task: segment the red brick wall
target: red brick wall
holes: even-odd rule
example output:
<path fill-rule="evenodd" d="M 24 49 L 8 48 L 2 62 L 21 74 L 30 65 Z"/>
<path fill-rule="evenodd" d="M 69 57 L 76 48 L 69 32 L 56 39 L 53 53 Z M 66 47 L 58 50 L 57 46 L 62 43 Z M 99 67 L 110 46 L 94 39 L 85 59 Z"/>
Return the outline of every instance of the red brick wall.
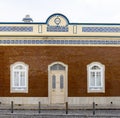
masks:
<path fill-rule="evenodd" d="M 57 47 L 53 46 L 49 47 L 45 46 L 31 47 L 24 46 L 20 47 L 14 46 L 15 47 L 9 46 L 11 47 L 0 47 L 0 96 L 25 96 L 38 97 L 36 96 L 43 97 L 47 97 L 48 95 L 48 65 L 56 61 L 60 61 L 68 65 L 68 97 L 87 96 L 120 96 L 120 47 L 74 47 L 68 46 L 70 47 L 64 46 Z M 27 93 L 22 94 L 16 93 L 10 93 L 10 65 L 18 61 L 22 61 L 29 65 L 29 92 Z M 97 61 L 105 65 L 105 93 L 87 93 L 87 65 L 96 61 Z"/>

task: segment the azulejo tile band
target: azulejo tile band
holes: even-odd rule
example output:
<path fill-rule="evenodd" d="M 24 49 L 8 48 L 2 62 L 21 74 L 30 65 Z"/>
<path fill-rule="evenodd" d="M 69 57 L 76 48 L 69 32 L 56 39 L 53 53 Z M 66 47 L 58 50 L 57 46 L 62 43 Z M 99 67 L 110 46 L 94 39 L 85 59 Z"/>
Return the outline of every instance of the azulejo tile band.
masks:
<path fill-rule="evenodd" d="M 82 27 L 82 32 L 120 32 L 120 27 Z"/>
<path fill-rule="evenodd" d="M 42 45 L 42 44 L 45 45 L 43 44 L 54 45 L 54 44 L 58 45 L 56 44 L 61 45 L 71 45 L 69 44 L 76 45 L 80 45 L 78 44 L 87 45 L 120 45 L 120 40 L 0 40 L 0 44 L 8 45 L 19 44 L 20 45 L 21 44 L 25 45 L 23 44 L 32 45 L 32 44 L 39 45 L 39 44 Z"/>
<path fill-rule="evenodd" d="M 68 27 L 66 26 L 47 26 L 47 32 L 68 32 Z"/>
<path fill-rule="evenodd" d="M 33 27 L 29 27 L 19 26 L 0 26 L 0 32 L 33 32 Z"/>

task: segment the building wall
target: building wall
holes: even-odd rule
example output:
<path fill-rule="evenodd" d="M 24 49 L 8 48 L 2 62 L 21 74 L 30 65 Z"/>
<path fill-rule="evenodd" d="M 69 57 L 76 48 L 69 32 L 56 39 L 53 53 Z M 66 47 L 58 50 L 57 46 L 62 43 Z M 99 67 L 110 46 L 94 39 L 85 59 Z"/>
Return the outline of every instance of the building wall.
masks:
<path fill-rule="evenodd" d="M 66 16 L 59 14 L 54 14 L 49 16 L 46 22 L 32 23 L 19 22 L 19 23 L 5 23 L 0 22 L 0 102 L 3 104 L 10 104 L 11 101 L 13 101 L 17 104 L 38 104 L 39 100 L 43 104 L 49 104 L 50 98 L 48 88 L 48 65 L 55 62 L 62 62 L 68 66 L 68 95 L 66 100 L 72 105 L 87 105 L 91 106 L 93 101 L 98 105 L 107 106 L 114 105 L 116 108 L 120 106 L 120 44 L 120 24 L 92 23 L 70 23 Z M 16 62 L 23 62 L 29 66 L 28 87 L 28 93 L 10 93 L 10 65 Z M 105 93 L 87 93 L 87 65 L 93 62 L 99 62 L 105 66 Z"/>
<path fill-rule="evenodd" d="M 100 97 L 115 97 L 120 96 L 120 65 L 120 48 L 118 47 L 93 47 L 85 46 L 87 47 L 71 46 L 36 46 L 31 47 L 27 46 L 8 46 L 10 47 L 5 46 L 1 46 L 0 49 L 0 96 L 3 97 L 48 97 L 48 65 L 54 62 L 59 61 L 64 63 L 68 65 L 68 97 L 95 97 L 93 96 Z M 10 65 L 16 62 L 23 62 L 29 65 L 29 76 L 28 81 L 29 79 L 28 93 L 10 93 Z M 96 61 L 101 63 L 106 66 L 105 67 L 105 93 L 88 93 L 87 90 L 87 65 L 91 63 L 92 62 L 96 62 Z"/>

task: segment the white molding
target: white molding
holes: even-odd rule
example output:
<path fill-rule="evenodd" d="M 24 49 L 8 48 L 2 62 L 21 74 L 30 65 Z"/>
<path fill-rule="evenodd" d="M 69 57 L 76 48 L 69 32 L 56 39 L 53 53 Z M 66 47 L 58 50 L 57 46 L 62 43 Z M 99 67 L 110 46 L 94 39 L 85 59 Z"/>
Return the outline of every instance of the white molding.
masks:
<path fill-rule="evenodd" d="M 87 92 L 89 93 L 93 93 L 91 92 L 96 93 L 104 93 L 105 91 L 105 66 L 99 62 L 93 62 L 87 65 Z M 102 77 L 101 83 L 102 87 L 101 85 L 102 89 L 96 89 L 90 90 L 89 87 L 90 83 L 89 85 L 90 81 L 90 71 L 91 73 L 90 69 L 92 66 L 96 66 L 95 65 L 100 67 L 101 75 L 102 76 L 101 79 Z"/>
<path fill-rule="evenodd" d="M 13 93 L 28 93 L 28 74 L 29 66 L 23 62 L 15 62 L 15 63 L 10 65 L 10 92 Z M 25 67 L 25 73 L 26 79 L 25 80 L 26 90 L 14 90 L 12 89 L 13 85 L 13 71 L 15 66 L 19 66 L 17 65 L 21 65 Z"/>
<path fill-rule="evenodd" d="M 73 34 L 77 34 L 77 25 L 73 25 Z"/>
<path fill-rule="evenodd" d="M 38 32 L 41 33 L 42 33 L 42 25 L 39 25 L 38 28 Z"/>

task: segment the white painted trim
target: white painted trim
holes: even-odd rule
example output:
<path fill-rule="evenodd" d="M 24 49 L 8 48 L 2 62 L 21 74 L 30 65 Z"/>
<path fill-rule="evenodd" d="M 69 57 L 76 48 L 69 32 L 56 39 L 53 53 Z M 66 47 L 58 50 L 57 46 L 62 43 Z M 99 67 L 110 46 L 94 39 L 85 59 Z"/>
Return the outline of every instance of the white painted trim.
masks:
<path fill-rule="evenodd" d="M 77 25 L 73 25 L 73 34 L 77 34 Z"/>
<path fill-rule="evenodd" d="M 13 93 L 28 93 L 28 74 L 29 66 L 23 62 L 15 62 L 15 63 L 10 65 L 10 92 Z M 19 66 L 17 65 L 21 65 L 25 67 L 25 75 L 26 77 L 25 82 L 26 90 L 14 90 L 12 89 L 13 85 L 13 74 L 14 70 L 13 72 L 15 66 Z"/>
<path fill-rule="evenodd" d="M 105 90 L 105 66 L 99 62 L 93 62 L 88 65 L 87 66 L 87 89 L 88 93 L 94 92 L 97 93 L 103 92 L 104 94 Z M 102 89 L 95 89 L 91 90 L 89 89 L 90 81 L 90 74 L 91 70 L 90 72 L 91 69 L 90 68 L 94 66 L 95 66 L 95 65 L 100 67 L 101 75 L 102 76 L 101 79 L 102 77 L 101 84 Z"/>
<path fill-rule="evenodd" d="M 42 25 L 38 25 L 38 32 L 41 33 L 42 33 Z"/>

